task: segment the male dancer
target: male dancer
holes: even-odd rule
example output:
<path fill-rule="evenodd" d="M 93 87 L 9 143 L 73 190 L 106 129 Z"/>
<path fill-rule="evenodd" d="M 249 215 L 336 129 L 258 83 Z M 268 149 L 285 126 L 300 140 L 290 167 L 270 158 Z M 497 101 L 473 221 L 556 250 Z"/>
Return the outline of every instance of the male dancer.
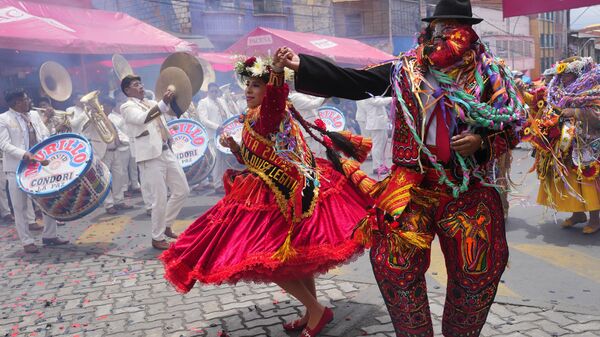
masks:
<path fill-rule="evenodd" d="M 418 46 L 394 61 L 363 70 L 341 68 L 321 59 L 306 55 L 298 56 L 287 48 L 279 48 L 287 59 L 286 66 L 296 72 L 296 90 L 314 95 L 343 97 L 356 100 L 381 95 L 394 97 L 395 109 L 392 173 L 379 186 L 375 207 L 360 228 L 372 245 L 370 253 L 373 270 L 393 322 L 397 336 L 434 336 L 426 290 L 425 273 L 429 265 L 431 240 L 438 235 L 445 258 L 448 280 L 442 330 L 445 336 L 478 336 L 483 326 L 508 259 L 502 205 L 498 192 L 485 181 L 489 164 L 500 155 L 516 145 L 523 106 L 516 93 L 509 69 L 491 55 L 472 28 L 482 19 L 473 18 L 470 1 L 466 0 L 440 0 L 433 16 L 422 20 L 430 24 L 420 37 Z"/>

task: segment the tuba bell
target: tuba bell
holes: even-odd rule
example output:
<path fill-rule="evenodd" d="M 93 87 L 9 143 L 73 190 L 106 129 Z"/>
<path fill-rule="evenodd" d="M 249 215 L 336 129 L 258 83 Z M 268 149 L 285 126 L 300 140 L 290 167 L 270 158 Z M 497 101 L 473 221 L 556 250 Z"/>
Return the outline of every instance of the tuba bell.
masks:
<path fill-rule="evenodd" d="M 98 99 L 99 90 L 95 90 L 82 97 L 80 101 L 84 106 L 84 111 L 87 115 L 91 124 L 95 127 L 102 140 L 107 144 L 114 142 L 117 138 L 117 132 L 114 126 L 105 113 Z"/>

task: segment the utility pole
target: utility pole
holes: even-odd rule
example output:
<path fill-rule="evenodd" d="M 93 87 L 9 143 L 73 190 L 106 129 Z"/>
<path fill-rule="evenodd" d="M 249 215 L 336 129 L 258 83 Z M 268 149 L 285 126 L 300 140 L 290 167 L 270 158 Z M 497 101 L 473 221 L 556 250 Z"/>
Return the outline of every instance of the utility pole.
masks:
<path fill-rule="evenodd" d="M 392 0 L 388 0 L 388 18 L 389 38 L 389 42 L 391 49 L 391 54 L 394 54 L 394 50 L 393 31 L 393 26 L 392 22 L 393 18 L 392 9 L 393 7 Z"/>

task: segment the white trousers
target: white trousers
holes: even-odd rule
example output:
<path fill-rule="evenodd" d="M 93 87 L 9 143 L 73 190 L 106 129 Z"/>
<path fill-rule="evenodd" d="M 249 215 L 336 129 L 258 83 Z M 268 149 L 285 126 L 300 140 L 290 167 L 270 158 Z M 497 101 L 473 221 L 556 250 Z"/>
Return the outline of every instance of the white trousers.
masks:
<path fill-rule="evenodd" d="M 11 211 L 9 207 L 8 200 L 8 192 L 6 188 L 6 176 L 2 169 L 0 169 L 0 216 L 3 217 L 11 214 Z M 1 162 L 0 160 L 0 164 L 2 164 Z"/>
<path fill-rule="evenodd" d="M 227 165 L 225 161 L 225 154 L 217 150 L 216 152 L 215 165 L 211 173 L 211 175 L 213 179 L 213 184 L 215 189 L 223 186 L 223 177 L 224 173 L 227 168 Z"/>
<path fill-rule="evenodd" d="M 373 144 L 371 153 L 373 162 L 373 170 L 378 169 L 382 165 L 386 165 L 385 154 L 386 144 L 388 139 L 387 134 L 387 130 L 368 130 L 368 133 L 372 140 Z"/>
<path fill-rule="evenodd" d="M 17 187 L 16 176 L 14 172 L 7 172 L 6 174 L 9 184 L 9 192 L 13 207 L 15 219 L 15 223 L 18 235 L 23 245 L 26 245 L 35 243 L 35 239 L 29 230 L 27 218 L 27 210 L 29 201 L 27 195 Z M 42 238 L 53 238 L 57 237 L 57 224 L 55 220 L 44 214 L 43 215 L 44 231 L 43 229 Z"/>
<path fill-rule="evenodd" d="M 164 150 L 159 157 L 138 163 L 141 174 L 142 186 L 147 184 L 149 189 L 152 202 L 152 213 L 151 217 L 152 227 L 152 239 L 160 241 L 165 239 L 164 232 L 166 227 L 170 227 L 183 206 L 186 199 L 190 192 L 184 172 L 180 164 L 171 150 Z M 172 194 L 167 198 L 168 191 Z"/>
<path fill-rule="evenodd" d="M 128 181 L 126 185 L 127 188 L 129 184 L 130 185 L 132 189 L 141 189 L 140 185 L 138 173 L 138 165 L 134 156 L 131 155 L 131 152 L 129 152 L 128 167 L 127 166 L 128 176 Z"/>
<path fill-rule="evenodd" d="M 117 204 L 123 203 L 124 197 L 124 192 L 123 187 L 125 184 L 126 171 L 128 162 L 128 151 L 107 151 L 102 159 L 102 161 L 109 169 L 112 175 L 111 188 L 104 202 L 105 208 L 110 208 Z"/>

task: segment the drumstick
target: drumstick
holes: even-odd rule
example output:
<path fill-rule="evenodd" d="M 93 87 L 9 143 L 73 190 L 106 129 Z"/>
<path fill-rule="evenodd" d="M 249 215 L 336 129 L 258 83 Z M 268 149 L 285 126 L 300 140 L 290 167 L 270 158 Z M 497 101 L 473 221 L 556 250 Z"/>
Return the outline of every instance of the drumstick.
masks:
<path fill-rule="evenodd" d="M 43 159 L 45 160 L 41 160 L 33 159 L 33 161 L 38 163 L 43 166 L 48 166 L 50 162 L 48 161 L 50 160 Z"/>

